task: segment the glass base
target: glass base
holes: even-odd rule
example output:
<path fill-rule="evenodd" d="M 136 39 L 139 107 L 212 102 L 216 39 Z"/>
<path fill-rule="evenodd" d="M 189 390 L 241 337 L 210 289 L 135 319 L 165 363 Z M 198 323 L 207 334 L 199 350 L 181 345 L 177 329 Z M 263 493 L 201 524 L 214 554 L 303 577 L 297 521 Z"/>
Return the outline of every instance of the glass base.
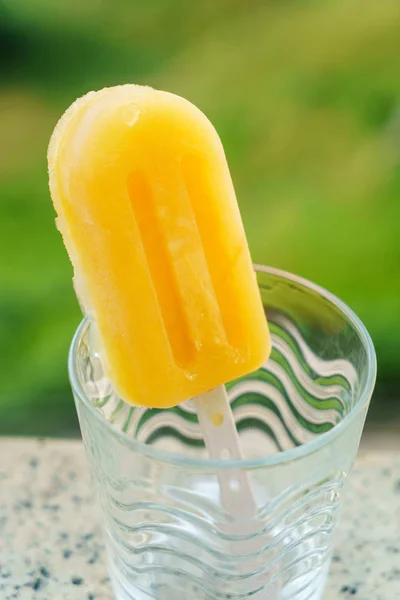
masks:
<path fill-rule="evenodd" d="M 112 589 L 116 600 L 188 600 L 192 598 L 198 600 L 245 600 L 246 596 L 241 595 L 236 597 L 231 594 L 224 596 L 211 596 L 204 592 L 202 595 L 189 584 L 184 588 L 177 589 L 172 586 L 154 586 L 147 592 L 131 583 L 119 572 L 114 567 L 110 568 Z M 312 572 L 297 579 L 284 588 L 275 600 L 322 600 L 323 594 L 327 579 L 329 568 L 329 563 L 319 568 L 317 572 Z M 255 595 L 247 596 L 248 599 L 266 600 L 270 600 L 270 594 L 267 592 L 261 592 Z"/>
<path fill-rule="evenodd" d="M 286 574 L 287 583 L 277 582 L 278 587 L 283 584 L 281 589 L 277 591 L 277 586 L 268 586 L 257 593 L 244 594 L 239 592 L 237 594 L 232 590 L 226 594 L 220 591 L 214 594 L 210 590 L 206 591 L 203 587 L 208 587 L 207 576 L 201 581 L 189 581 L 179 570 L 174 568 L 174 558 L 167 559 L 164 568 L 164 575 L 160 576 L 159 568 L 149 569 L 144 568 L 142 574 L 138 573 L 133 575 L 120 566 L 118 559 L 109 548 L 111 581 L 116 600 L 187 600 L 191 598 L 198 600 L 244 600 L 248 599 L 257 600 L 321 600 L 326 583 L 331 560 L 330 553 L 326 553 L 326 548 L 322 550 L 324 557 L 323 562 L 315 559 L 315 555 L 322 551 L 308 542 L 306 542 L 298 547 L 295 558 L 291 553 L 291 562 L 283 566 L 282 572 Z M 309 570 L 301 569 L 302 574 L 296 576 L 298 562 L 303 563 L 304 554 L 310 556 Z M 313 562 L 317 564 L 313 569 Z"/>

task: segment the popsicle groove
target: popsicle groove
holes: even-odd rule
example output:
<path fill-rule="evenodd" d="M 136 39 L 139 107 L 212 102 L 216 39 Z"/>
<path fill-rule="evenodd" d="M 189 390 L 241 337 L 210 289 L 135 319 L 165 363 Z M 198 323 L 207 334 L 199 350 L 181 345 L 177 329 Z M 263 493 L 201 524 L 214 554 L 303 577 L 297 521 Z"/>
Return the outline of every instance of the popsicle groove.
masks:
<path fill-rule="evenodd" d="M 172 271 L 172 267 L 162 234 L 159 230 L 156 212 L 155 210 L 153 192 L 143 172 L 135 171 L 128 176 L 127 186 L 129 198 L 135 220 L 136 220 L 155 291 L 162 318 L 175 363 L 181 368 L 185 368 L 195 360 L 196 350 L 189 329 L 185 313 Z"/>

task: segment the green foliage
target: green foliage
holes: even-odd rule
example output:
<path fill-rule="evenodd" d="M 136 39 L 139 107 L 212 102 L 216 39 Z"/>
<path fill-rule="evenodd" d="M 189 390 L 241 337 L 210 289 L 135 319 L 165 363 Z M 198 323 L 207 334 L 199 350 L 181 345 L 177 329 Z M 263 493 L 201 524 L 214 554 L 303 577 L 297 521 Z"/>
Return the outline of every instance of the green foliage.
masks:
<path fill-rule="evenodd" d="M 225 146 L 254 259 L 304 275 L 329 289 L 348 302 L 366 323 L 377 345 L 382 376 L 396 376 L 397 357 L 400 353 L 400 280 L 397 274 L 400 263 L 400 35 L 400 5 L 397 0 L 249 1 L 230 0 L 195 2 L 180 0 L 95 0 L 55 2 L 51 0 L 5 0 L 0 6 L 0 254 L 0 343 L 2 348 L 0 406 L 0 432 L 67 433 L 75 424 L 66 373 L 66 358 L 69 341 L 81 316 L 71 287 L 71 269 L 53 220 L 54 216 L 47 188 L 46 151 L 48 139 L 59 115 L 76 97 L 91 89 L 124 82 L 145 83 L 184 95 L 202 108 L 215 124 Z"/>

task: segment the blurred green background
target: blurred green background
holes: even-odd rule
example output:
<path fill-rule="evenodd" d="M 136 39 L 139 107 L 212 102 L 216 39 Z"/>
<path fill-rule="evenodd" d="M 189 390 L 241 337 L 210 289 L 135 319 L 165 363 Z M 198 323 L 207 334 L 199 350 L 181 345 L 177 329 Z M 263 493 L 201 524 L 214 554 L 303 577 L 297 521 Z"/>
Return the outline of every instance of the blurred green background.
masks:
<path fill-rule="evenodd" d="M 0 345 L 1 349 L 0 434 L 77 435 L 77 424 L 66 372 L 68 343 L 81 316 L 71 286 L 72 271 L 54 221 L 47 185 L 46 147 L 57 118 L 76 97 L 92 89 L 125 82 L 142 83 L 181 94 L 199 106 L 215 124 L 225 146 L 254 260 L 295 272 L 325 286 L 348 303 L 366 323 L 376 344 L 380 372 L 377 393 L 370 417 L 379 421 L 390 401 L 395 407 L 399 382 L 400 322 L 400 1 L 396 0 L 217 0 L 113 0 L 0 0 Z"/>

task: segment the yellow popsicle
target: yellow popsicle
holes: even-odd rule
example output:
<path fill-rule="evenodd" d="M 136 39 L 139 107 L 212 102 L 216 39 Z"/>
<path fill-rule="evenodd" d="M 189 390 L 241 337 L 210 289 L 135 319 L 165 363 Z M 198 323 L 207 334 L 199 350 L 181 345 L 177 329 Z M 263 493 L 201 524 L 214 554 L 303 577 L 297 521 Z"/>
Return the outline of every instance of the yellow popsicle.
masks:
<path fill-rule="evenodd" d="M 269 334 L 230 174 L 221 142 L 214 128 L 202 112 L 189 102 L 173 94 L 135 85 L 125 85 L 89 93 L 71 106 L 60 120 L 51 139 L 48 156 L 51 195 L 58 215 L 57 222 L 75 270 L 75 288 L 85 311 L 89 314 L 98 332 L 102 360 L 108 375 L 121 397 L 132 404 L 154 407 L 171 407 L 258 368 L 267 359 L 270 349 Z"/>

